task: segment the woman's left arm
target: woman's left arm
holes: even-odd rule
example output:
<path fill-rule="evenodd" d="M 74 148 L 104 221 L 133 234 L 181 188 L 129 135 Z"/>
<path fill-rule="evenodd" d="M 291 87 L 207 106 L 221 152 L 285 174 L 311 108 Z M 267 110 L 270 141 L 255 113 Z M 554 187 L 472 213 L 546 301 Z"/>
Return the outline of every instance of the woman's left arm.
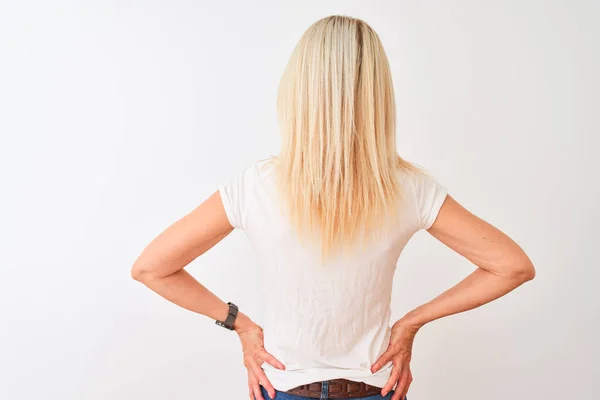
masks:
<path fill-rule="evenodd" d="M 234 229 L 227 217 L 219 192 L 217 191 L 191 212 L 170 226 L 149 244 L 135 262 L 131 270 L 132 277 L 142 283 L 161 296 L 177 305 L 216 320 L 224 320 L 228 314 L 229 306 L 200 283 L 183 268 L 218 243 Z M 251 398 L 263 399 L 260 393 L 259 383 L 262 383 L 272 396 L 275 397 L 275 390 L 260 367 L 262 363 L 266 362 L 279 369 L 284 369 L 284 366 L 264 349 L 262 329 L 243 313 L 239 311 L 233 326 L 239 335 L 244 355 L 244 362 L 249 374 L 249 393 Z"/>
<path fill-rule="evenodd" d="M 412 378 L 409 366 L 414 336 L 423 325 L 440 318 L 473 309 L 503 296 L 535 276 L 535 271 L 531 261 L 525 253 L 512 239 L 490 224 L 471 213 L 448 195 L 445 200 L 434 223 L 428 232 L 443 243 L 475 264 L 478 268 L 459 283 L 431 301 L 416 308 L 397 321 L 392 328 L 392 337 L 388 348 L 371 368 L 374 373 L 390 361 L 394 364 L 392 376 L 382 391 L 384 395 L 397 384 L 395 396 L 391 399 L 403 399 Z"/>
<path fill-rule="evenodd" d="M 222 205 L 219 193 L 216 192 L 194 210 L 174 223 L 159 235 L 145 248 L 132 267 L 131 274 L 134 279 L 144 284 L 161 296 L 179 306 L 214 319 L 222 320 L 228 315 L 228 306 L 189 274 L 184 269 L 188 264 L 214 246 L 230 233 L 233 229 L 228 220 Z M 240 313 L 237 318 L 240 325 L 248 322 L 246 317 Z"/>

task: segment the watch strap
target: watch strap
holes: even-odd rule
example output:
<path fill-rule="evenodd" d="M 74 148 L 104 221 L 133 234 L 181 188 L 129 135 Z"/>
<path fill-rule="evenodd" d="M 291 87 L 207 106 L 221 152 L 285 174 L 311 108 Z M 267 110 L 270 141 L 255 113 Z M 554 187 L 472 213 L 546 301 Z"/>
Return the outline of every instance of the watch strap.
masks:
<path fill-rule="evenodd" d="M 238 307 L 234 304 L 230 302 L 226 303 L 229 307 L 228 315 L 224 321 L 221 321 L 217 320 L 214 322 L 218 325 L 230 330 L 234 330 L 234 323 L 238 313 Z"/>

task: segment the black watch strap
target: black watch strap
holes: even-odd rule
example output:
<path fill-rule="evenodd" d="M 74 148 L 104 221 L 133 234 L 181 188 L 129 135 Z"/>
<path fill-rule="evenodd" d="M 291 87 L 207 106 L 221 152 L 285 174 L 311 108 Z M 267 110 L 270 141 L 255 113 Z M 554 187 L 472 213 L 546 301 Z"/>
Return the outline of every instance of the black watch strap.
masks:
<path fill-rule="evenodd" d="M 229 307 L 229 311 L 227 316 L 225 320 L 223 321 L 216 320 L 215 323 L 220 326 L 221 326 L 230 330 L 234 330 L 234 326 L 233 326 L 238 313 L 238 307 L 234 304 L 230 302 L 226 303 Z"/>

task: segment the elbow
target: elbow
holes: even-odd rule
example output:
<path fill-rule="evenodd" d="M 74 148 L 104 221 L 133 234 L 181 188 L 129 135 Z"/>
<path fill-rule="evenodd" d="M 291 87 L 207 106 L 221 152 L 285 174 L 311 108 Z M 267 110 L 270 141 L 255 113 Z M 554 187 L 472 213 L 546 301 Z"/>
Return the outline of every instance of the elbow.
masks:
<path fill-rule="evenodd" d="M 512 272 L 513 277 L 517 280 L 523 283 L 533 280 L 535 278 L 536 272 L 534 267 L 530 259 L 525 256 L 525 260 L 521 260 L 520 262 L 516 263 L 514 268 Z"/>
<path fill-rule="evenodd" d="M 131 274 L 131 278 L 137 281 L 142 282 L 146 281 L 149 277 L 150 273 L 147 268 L 137 263 L 132 266 L 130 274 Z"/>
<path fill-rule="evenodd" d="M 534 279 L 536 275 L 536 272 L 534 267 L 532 263 L 530 261 L 528 269 L 524 272 L 525 281 L 529 281 Z"/>
<path fill-rule="evenodd" d="M 169 272 L 163 268 L 151 262 L 138 261 L 132 266 L 130 274 L 133 279 L 142 283 L 147 284 L 152 281 L 155 281 L 167 278 L 173 274 Z"/>

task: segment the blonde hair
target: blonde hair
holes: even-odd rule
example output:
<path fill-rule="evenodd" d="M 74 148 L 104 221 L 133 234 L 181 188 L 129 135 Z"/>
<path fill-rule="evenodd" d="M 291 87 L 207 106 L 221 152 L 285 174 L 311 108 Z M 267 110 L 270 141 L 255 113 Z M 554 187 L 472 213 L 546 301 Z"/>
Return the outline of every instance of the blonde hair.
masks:
<path fill-rule="evenodd" d="M 324 258 L 338 250 L 347 249 L 368 241 L 389 221 L 394 221 L 402 194 L 397 178 L 397 170 L 402 169 L 413 170 L 413 166 L 397 154 L 395 135 L 395 104 L 391 74 L 386 54 L 376 32 L 361 19 L 335 15 L 321 19 L 308 28 L 297 44 L 280 81 L 277 105 L 282 141 L 281 153 L 275 160 L 275 175 L 279 191 L 283 196 L 291 222 L 302 239 L 319 239 Z"/>

